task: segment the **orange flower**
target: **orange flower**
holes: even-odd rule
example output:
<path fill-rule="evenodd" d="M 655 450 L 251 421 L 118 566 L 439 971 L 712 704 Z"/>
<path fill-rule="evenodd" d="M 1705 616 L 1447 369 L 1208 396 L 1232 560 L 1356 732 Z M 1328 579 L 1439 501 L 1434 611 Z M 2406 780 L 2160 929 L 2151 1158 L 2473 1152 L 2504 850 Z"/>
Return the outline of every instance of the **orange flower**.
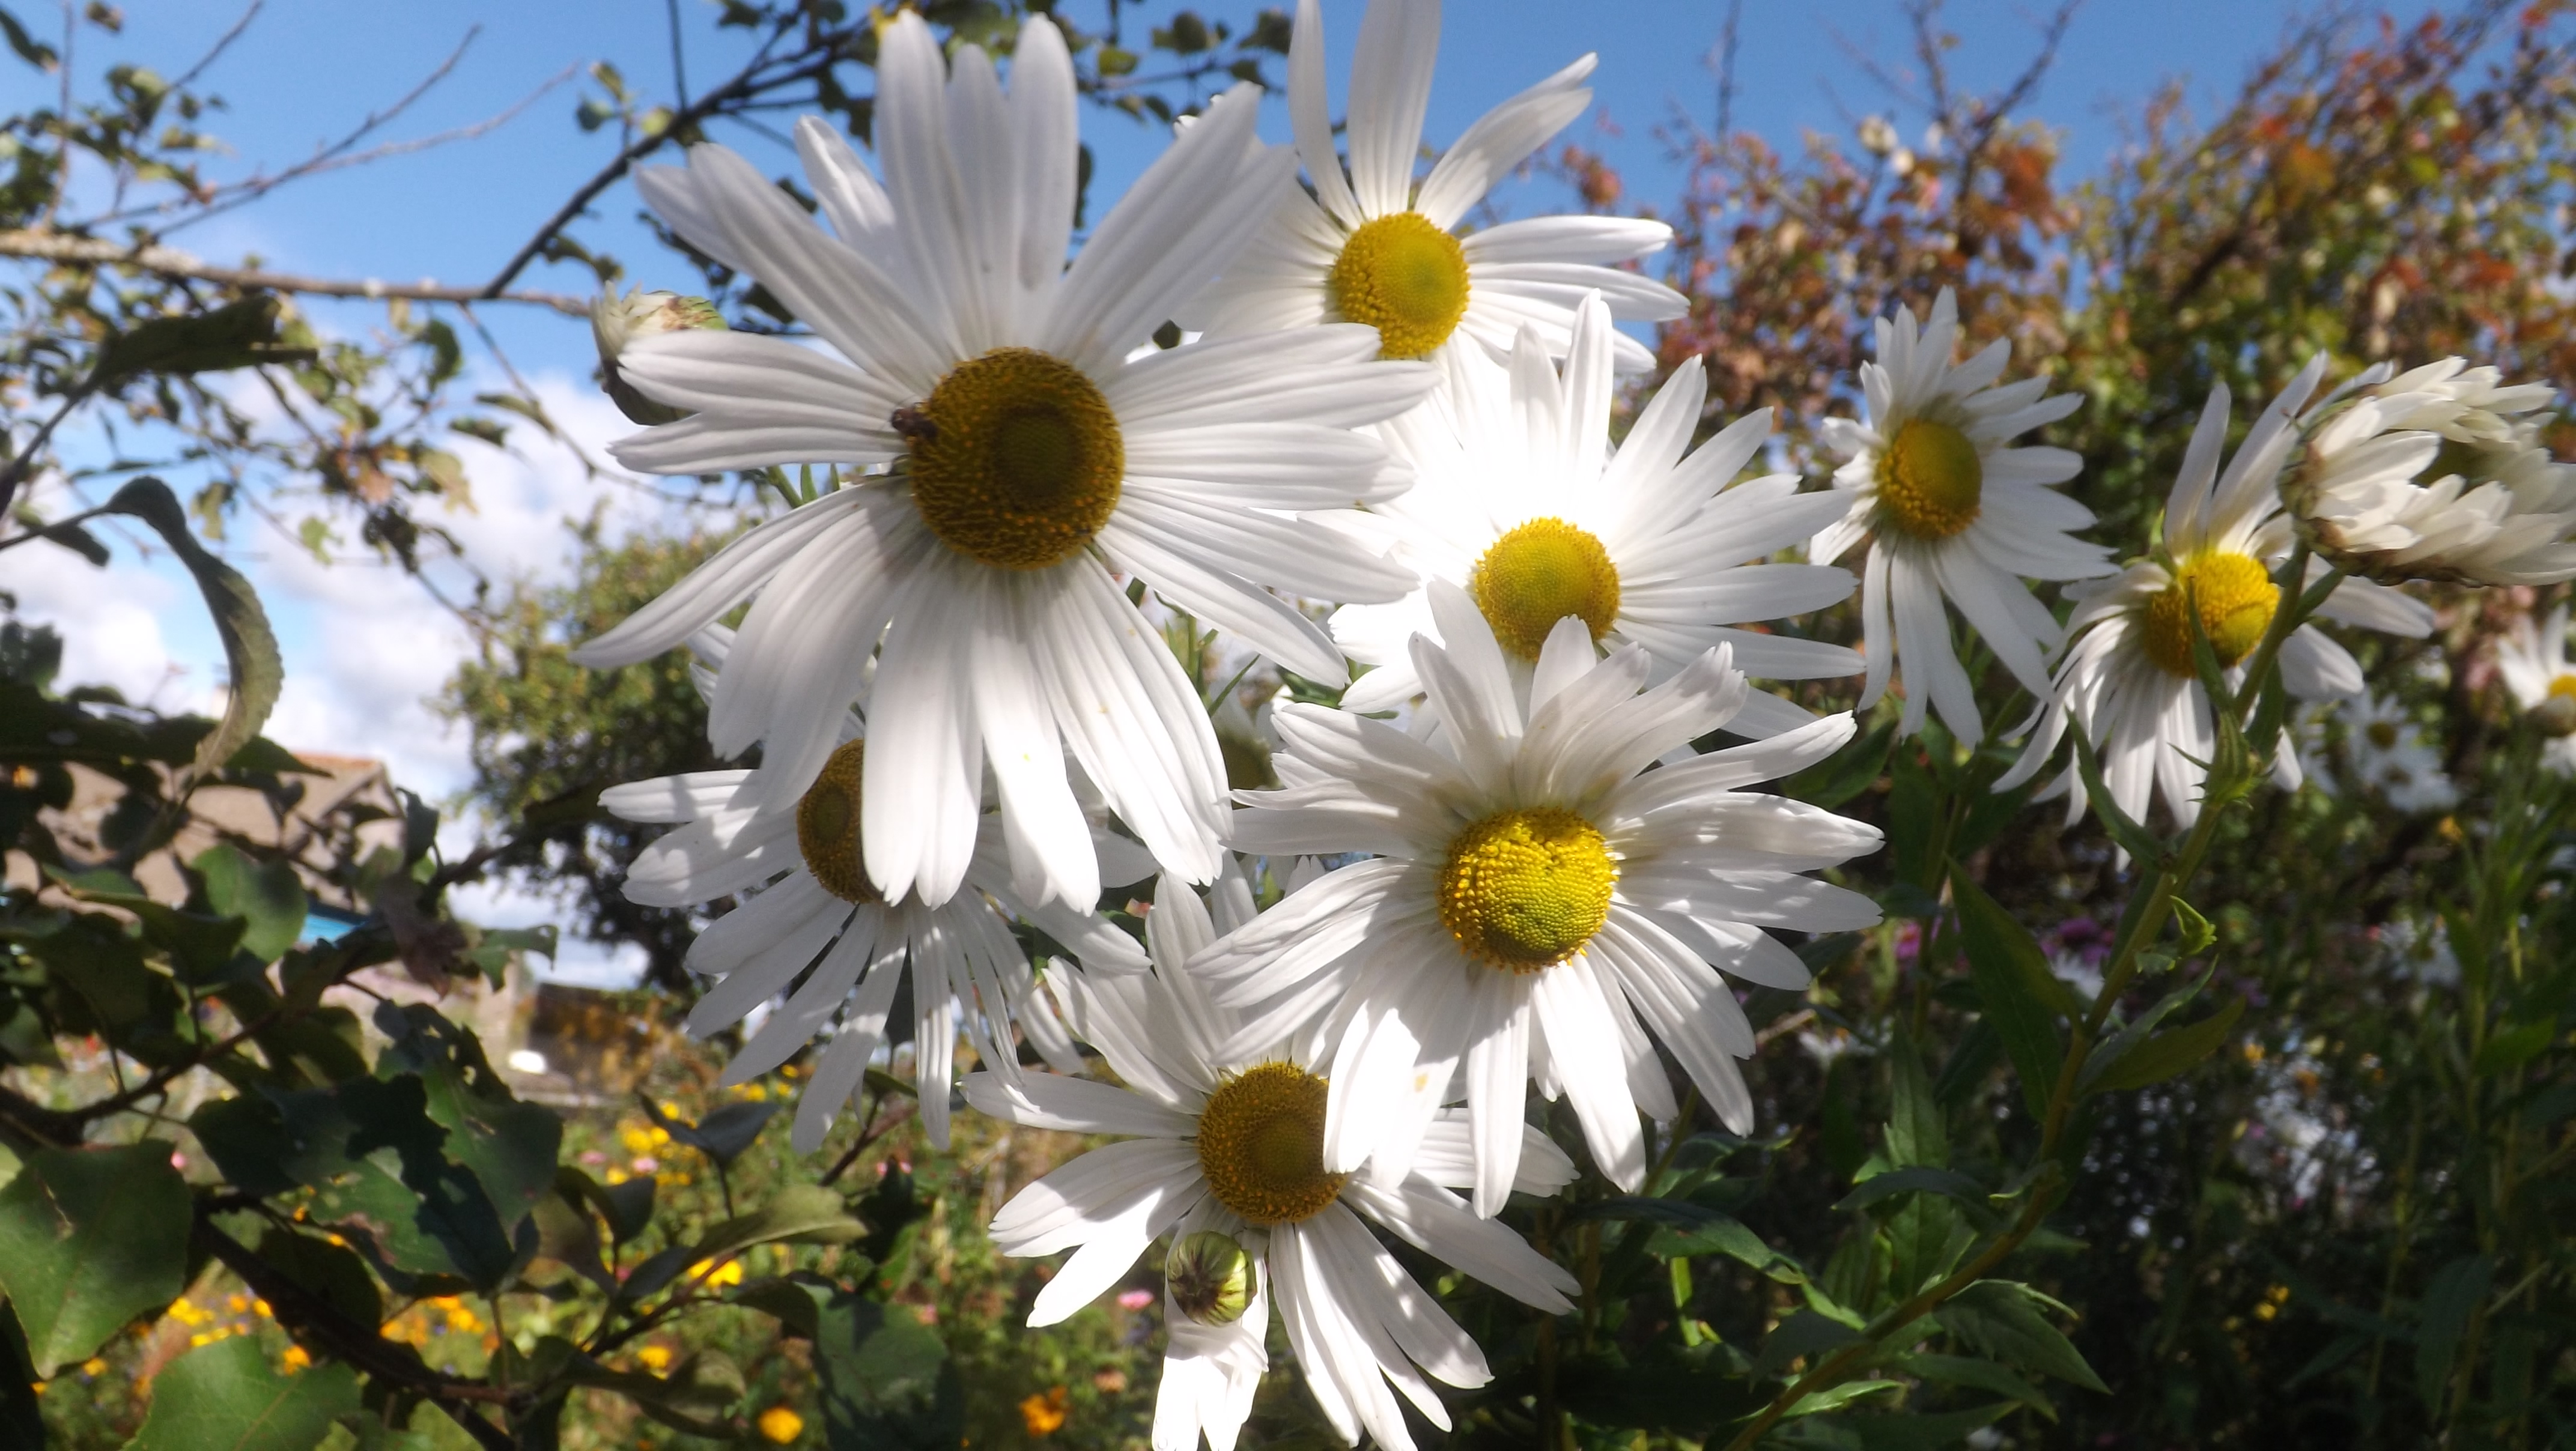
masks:
<path fill-rule="evenodd" d="M 785 1405 L 776 1405 L 765 1411 L 757 1418 L 756 1425 L 761 1434 L 771 1442 L 784 1445 L 793 1441 L 801 1434 L 804 1424 L 800 1415 Z"/>
<path fill-rule="evenodd" d="M 1067 1418 L 1067 1389 L 1059 1384 L 1043 1394 L 1027 1397 L 1019 1405 L 1027 1434 L 1033 1437 L 1045 1437 L 1061 1429 Z"/>

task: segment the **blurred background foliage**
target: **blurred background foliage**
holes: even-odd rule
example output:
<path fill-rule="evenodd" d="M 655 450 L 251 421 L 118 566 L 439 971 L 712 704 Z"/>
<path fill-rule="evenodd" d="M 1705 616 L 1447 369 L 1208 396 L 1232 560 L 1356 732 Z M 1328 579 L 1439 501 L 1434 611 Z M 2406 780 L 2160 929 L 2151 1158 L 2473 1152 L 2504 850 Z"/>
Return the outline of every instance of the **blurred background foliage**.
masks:
<path fill-rule="evenodd" d="M 60 643 L 11 623 L 0 638 L 0 819 L 12 865 L 0 951 L 0 1217 L 40 1186 L 114 1230 L 69 1145 L 133 1145 L 127 1212 L 180 1247 L 120 1265 L 127 1292 L 91 1326 L 0 1324 L 0 1433 L 79 1448 L 184 1444 L 152 1419 L 273 1399 L 343 1446 L 1145 1445 L 1160 1341 L 1151 1297 L 1113 1298 L 1044 1333 L 1018 1325 L 1045 1266 L 997 1259 L 980 1226 L 1075 1141 L 965 1118 L 951 1153 L 929 1153 L 892 1078 L 808 1161 L 762 1129 L 799 1067 L 729 1093 L 712 1086 L 731 1040 L 686 1041 L 688 915 L 625 904 L 616 882 L 646 838 L 594 808 L 601 785 L 711 765 L 683 662 L 580 671 L 565 650 L 684 572 L 785 481 L 699 480 L 700 529 L 676 538 L 583 536 L 584 568 L 566 588 L 494 580 L 452 603 L 480 643 L 439 704 L 473 733 L 472 852 L 441 853 L 432 806 L 398 794 L 328 812 L 307 844 L 224 827 L 205 793 L 234 790 L 289 818 L 320 778 L 258 734 L 276 649 L 206 556 L 236 684 L 221 721 L 161 716 L 53 676 Z M 2570 792 L 2496 678 L 2494 642 L 2553 592 L 2436 590 L 2433 639 L 2355 638 L 2376 703 L 2298 728 L 2311 783 L 2228 816 L 2190 901 L 2210 926 L 2154 988 L 2207 977 L 2206 1058 L 2189 1072 L 2086 1099 L 2063 1163 L 2067 1197 L 2001 1270 L 2038 1298 L 1943 1309 L 1949 1349 L 1881 1363 L 1849 1416 L 1792 1417 L 1772 1442 L 1817 1446 L 2576 1445 L 2576 1072 Z M 2089 400 L 2047 440 L 2079 451 L 2100 538 L 2142 553 L 2201 399 L 2224 382 L 2244 419 L 2314 351 L 2346 367 L 2462 354 L 2565 388 L 2576 375 L 2569 198 L 2576 137 L 2576 37 L 2567 5 L 2476 0 L 2428 13 L 2319 9 L 2211 116 L 2160 95 L 2097 175 L 2064 175 L 2054 135 L 2027 116 L 2071 11 L 2036 17 L 2027 69 L 1992 94 L 1960 88 L 1939 7 L 1917 5 L 1910 52 L 1872 58 L 1883 110 L 1787 155 L 1716 113 L 1668 118 L 1684 194 L 1641 198 L 1576 138 L 1543 160 L 1590 207 L 1664 216 L 1677 246 L 1652 260 L 1692 303 L 1657 339 L 1662 366 L 1708 358 L 1711 430 L 1752 407 L 1777 408 L 1789 462 L 1820 478 L 1813 420 L 1850 411 L 1872 318 L 1957 286 L 1967 330 Z M 1982 794 L 2007 757 L 1890 740 L 1892 707 L 1794 789 L 1912 843 L 1847 872 L 1889 908 L 1886 927 L 1801 946 L 1820 978 L 1808 995 L 1756 992 L 1758 1141 L 1686 1124 L 1644 1208 L 1587 1177 L 1566 1204 L 1510 1212 L 1587 1282 L 1581 1316 L 1552 1326 L 1398 1249 L 1488 1349 L 1498 1381 L 1456 1400 L 1459 1445 L 1719 1446 L 1752 1371 L 1777 1378 L 1813 1361 L 1988 1211 L 1973 1197 L 1855 1192 L 1891 1170 L 2003 1186 L 2042 1136 L 1987 1014 L 1960 900 L 1974 889 L 2028 925 L 2056 978 L 2096 978 L 2128 885 L 2099 826 Z M 732 2 L 725 19 L 766 42 L 744 73 L 688 101 L 594 70 L 575 120 L 623 138 L 618 159 L 485 284 L 402 289 L 372 336 L 318 337 L 294 301 L 355 285 L 213 266 L 159 249 L 156 227 L 259 196 L 197 178 L 207 106 L 187 76 L 112 73 L 75 109 L 35 104 L 60 61 L 23 15 L 2 25 L 30 101 L 1 124 L 0 255 L 22 260 L 6 286 L 4 547 L 109 549 L 85 519 L 41 517 L 17 495 L 41 471 L 81 474 L 49 441 L 81 409 L 118 441 L 120 469 L 212 465 L 198 494 L 115 496 L 175 549 L 262 513 L 321 555 L 373 554 L 409 570 L 454 543 L 414 511 L 471 489 L 440 435 L 554 429 L 531 389 L 457 395 L 482 307 L 585 308 L 517 285 L 538 257 L 711 297 L 733 327 L 793 331 L 773 299 L 701 256 L 625 265 L 578 240 L 583 206 L 718 115 L 788 104 L 868 134 L 869 21 L 832 0 Z M 553 895 L 567 931 L 643 950 L 650 986 L 550 1025 L 578 1088 L 486 1062 L 474 1006 L 536 943 L 453 921 L 444 892 L 490 873 Z M 1233 79 L 1280 79 L 1285 17 L 1247 7 L 1143 13 L 1118 3 L 1065 18 L 1092 102 L 1167 122 Z M 359 1126 L 374 1177 L 249 1152 L 226 1103 Z M 1328 1444 L 1286 1370 L 1266 1383 L 1247 1444 Z M 961 1 L 921 7 L 953 37 L 1005 49 L 1023 7 Z M 97 215 L 68 215 L 58 177 L 74 151 L 129 184 Z M 376 1232 L 363 1192 L 423 1215 L 455 1194 L 445 1236 Z M 75 767 L 115 784 L 95 823 L 70 823 Z M 328 940 L 287 924 L 289 890 L 344 920 Z M 1242 735 L 1283 682 L 1256 673 L 1234 697 Z M 213 373 L 253 378 L 276 408 L 247 411 Z M 2070 1344 L 2030 1330 L 2041 1303 L 2071 1311 Z M 1847 707 L 1849 681 L 1800 686 L 1811 708 Z M 1851 641 L 1848 606 L 1801 628 Z"/>

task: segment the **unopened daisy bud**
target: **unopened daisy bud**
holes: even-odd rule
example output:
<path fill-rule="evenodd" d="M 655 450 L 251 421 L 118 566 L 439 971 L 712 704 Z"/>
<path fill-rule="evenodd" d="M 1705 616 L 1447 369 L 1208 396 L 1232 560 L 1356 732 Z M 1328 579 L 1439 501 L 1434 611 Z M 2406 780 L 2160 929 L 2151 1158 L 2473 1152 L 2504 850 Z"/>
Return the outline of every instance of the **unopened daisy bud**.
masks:
<path fill-rule="evenodd" d="M 638 424 L 667 424 L 685 416 L 685 412 L 646 398 L 621 377 L 617 358 L 638 338 L 688 329 L 724 329 L 728 326 L 708 300 L 666 292 L 635 290 L 621 298 L 605 291 L 593 304 L 591 320 L 604 390 L 625 416 Z"/>
<path fill-rule="evenodd" d="M 2576 693 L 2553 693 L 2532 710 L 2531 715 L 2536 727 L 2545 735 L 2554 740 L 2561 740 L 2576 736 Z"/>
<path fill-rule="evenodd" d="M 1166 1260 L 1166 1281 L 1173 1305 L 1195 1323 L 1214 1326 L 1233 1323 L 1241 1317 L 1258 1293 L 1258 1268 L 1253 1258 L 1234 1237 L 1215 1231 L 1199 1231 L 1177 1240 Z"/>
<path fill-rule="evenodd" d="M 2346 402 L 2315 425 L 2300 461 L 2283 476 L 2283 492 L 2316 552 L 2345 572 L 2384 583 L 2423 580 L 2479 585 L 2552 583 L 2576 575 L 2576 469 L 2553 461 L 2540 439 L 2536 413 L 2552 396 L 2545 384 L 2507 385 L 2494 367 L 2468 368 L 2454 358 L 2388 378 L 2367 374 Z"/>

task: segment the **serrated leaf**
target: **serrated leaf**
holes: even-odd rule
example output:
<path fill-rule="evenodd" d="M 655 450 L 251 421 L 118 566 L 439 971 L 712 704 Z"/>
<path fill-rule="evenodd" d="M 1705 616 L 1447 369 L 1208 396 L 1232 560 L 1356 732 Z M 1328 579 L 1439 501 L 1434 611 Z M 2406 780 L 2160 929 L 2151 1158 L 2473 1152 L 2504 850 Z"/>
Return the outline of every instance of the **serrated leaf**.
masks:
<path fill-rule="evenodd" d="M 2063 1305 L 2016 1281 L 1984 1280 L 1972 1284 L 1933 1313 L 1936 1321 L 1965 1344 L 1994 1357 L 2105 1394 L 2108 1389 L 2064 1334 L 2044 1315 L 2044 1309 L 2067 1313 Z"/>
<path fill-rule="evenodd" d="M 49 1378 L 63 1365 L 84 1360 L 138 1314 L 168 1305 L 184 1288 L 192 1214 L 186 1185 L 170 1162 L 173 1147 L 165 1141 L 146 1140 L 129 1146 L 44 1150 L 30 1157 L 0 1196 L 0 1291 L 15 1305 L 38 1376 Z"/>
<path fill-rule="evenodd" d="M 135 517 L 153 528 L 190 571 L 206 601 L 226 654 L 229 677 L 224 715 L 216 728 L 198 743 L 191 773 L 201 777 L 220 767 L 257 736 L 282 691 L 283 669 L 275 635 L 248 579 L 201 547 L 190 531 L 183 506 L 164 482 L 149 475 L 127 482 L 109 501 L 104 511 Z"/>
<path fill-rule="evenodd" d="M 359 1412 L 359 1397 L 355 1373 L 343 1364 L 323 1364 L 289 1375 L 270 1366 L 257 1336 L 236 1336 L 208 1343 L 177 1358 L 153 1379 L 150 1412 L 126 1451 L 312 1451 L 330 1432 L 336 1418 Z"/>

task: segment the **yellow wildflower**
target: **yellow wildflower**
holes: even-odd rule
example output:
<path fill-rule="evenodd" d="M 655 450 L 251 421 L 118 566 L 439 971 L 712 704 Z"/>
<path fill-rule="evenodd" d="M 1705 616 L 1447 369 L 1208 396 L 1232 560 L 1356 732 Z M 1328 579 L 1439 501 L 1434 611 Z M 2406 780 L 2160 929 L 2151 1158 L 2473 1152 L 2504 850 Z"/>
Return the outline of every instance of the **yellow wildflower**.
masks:
<path fill-rule="evenodd" d="M 767 1409 L 757 1418 L 756 1425 L 762 1435 L 771 1442 L 783 1445 L 796 1440 L 805 1426 L 800 1415 L 782 1404 Z"/>
<path fill-rule="evenodd" d="M 1067 1418 L 1067 1388 L 1059 1384 L 1046 1392 L 1025 1398 L 1019 1405 L 1027 1434 L 1033 1437 L 1047 1437 L 1062 1428 Z"/>

